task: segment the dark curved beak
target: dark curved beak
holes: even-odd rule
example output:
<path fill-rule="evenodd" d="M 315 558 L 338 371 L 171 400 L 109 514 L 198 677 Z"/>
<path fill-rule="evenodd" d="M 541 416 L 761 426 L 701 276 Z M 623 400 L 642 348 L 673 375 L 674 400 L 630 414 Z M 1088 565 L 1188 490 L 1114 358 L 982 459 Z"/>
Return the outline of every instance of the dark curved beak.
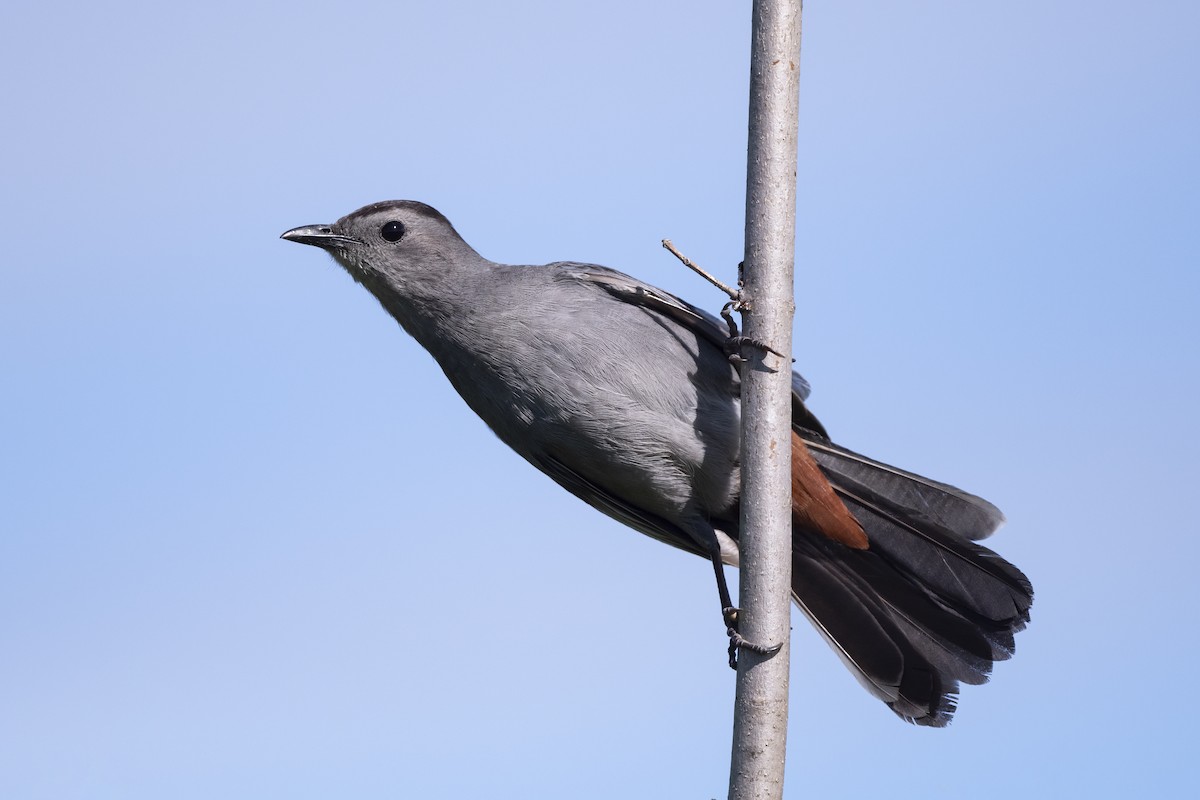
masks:
<path fill-rule="evenodd" d="M 280 238 L 304 244 L 316 246 L 324 249 L 343 248 L 348 245 L 358 243 L 357 239 L 337 233 L 332 225 L 311 225 L 294 228 L 283 233 Z"/>

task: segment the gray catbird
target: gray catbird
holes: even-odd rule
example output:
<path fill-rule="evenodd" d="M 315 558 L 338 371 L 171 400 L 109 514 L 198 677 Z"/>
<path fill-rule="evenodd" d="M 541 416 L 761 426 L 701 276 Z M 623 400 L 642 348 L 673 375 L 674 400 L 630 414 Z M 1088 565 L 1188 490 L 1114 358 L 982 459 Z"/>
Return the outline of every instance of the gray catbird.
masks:
<path fill-rule="evenodd" d="M 731 606 L 721 564 L 736 565 L 739 528 L 739 375 L 724 351 L 729 332 L 718 319 L 655 287 L 603 266 L 569 262 L 517 267 L 487 261 L 470 247 L 441 213 L 417 201 L 389 201 L 367 206 L 333 223 L 289 229 L 281 238 L 324 248 L 435 358 L 457 391 L 503 442 L 578 498 L 620 521 L 667 544 L 713 560 L 723 608 Z M 793 374 L 793 598 L 862 684 L 903 718 L 921 725 L 943 726 L 954 713 L 958 683 L 985 683 L 993 663 L 1012 655 L 1015 635 L 1029 621 L 1032 585 L 1017 568 L 976 543 L 1004 522 L 999 509 L 977 497 L 835 446 L 804 402 L 808 384 Z"/>

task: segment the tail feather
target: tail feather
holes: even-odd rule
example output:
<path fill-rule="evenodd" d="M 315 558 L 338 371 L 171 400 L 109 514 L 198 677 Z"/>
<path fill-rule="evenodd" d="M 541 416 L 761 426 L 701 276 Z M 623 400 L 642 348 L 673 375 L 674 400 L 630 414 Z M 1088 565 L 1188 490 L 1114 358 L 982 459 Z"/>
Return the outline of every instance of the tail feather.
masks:
<path fill-rule="evenodd" d="M 827 546 L 825 557 L 834 566 L 842 580 L 855 587 L 856 592 L 872 602 L 904 631 L 912 644 L 928 660 L 941 664 L 944 672 L 955 679 L 970 683 L 985 683 L 993 661 L 1008 657 L 1008 651 L 996 648 L 987 630 L 946 608 L 896 570 L 878 553 L 845 554 Z"/>
<path fill-rule="evenodd" d="M 834 444 L 824 437 L 807 430 L 798 430 L 810 451 L 834 484 L 861 485 L 869 486 L 873 494 L 886 498 L 894 505 L 920 515 L 962 537 L 975 541 L 987 538 L 1006 520 L 997 507 L 987 501 L 958 489 L 871 459 Z"/>
<path fill-rule="evenodd" d="M 1028 623 L 1033 591 L 1024 573 L 974 541 L 985 537 L 1003 521 L 1003 515 L 992 504 L 962 491 L 863 457 L 804 430 L 799 432 L 834 489 L 866 533 L 868 549 L 855 549 L 819 535 L 797 518 L 793 524 L 793 596 L 861 683 L 903 718 L 918 725 L 945 726 L 954 714 L 959 683 L 979 684 L 987 681 L 993 663 L 1012 656 L 1015 636 Z"/>
<path fill-rule="evenodd" d="M 868 585 L 847 575 L 846 563 L 828 550 L 840 546 L 805 537 L 794 549 L 793 560 L 794 599 L 861 684 L 902 718 L 918 724 L 940 727 L 948 722 L 954 706 L 953 687 L 944 684 L 941 671 L 922 655 L 912 643 L 911 638 Z"/>
<path fill-rule="evenodd" d="M 979 628 L 1007 658 L 1013 651 L 1013 635 L 1027 625 L 1032 598 L 1032 589 L 1028 580 L 1020 571 L 991 551 L 929 524 L 921 526 L 913 525 L 900 515 L 881 510 L 879 505 L 863 502 L 858 497 L 842 496 L 848 508 L 863 523 L 873 550 L 941 605 Z"/>
<path fill-rule="evenodd" d="M 864 600 L 851 584 L 845 582 L 813 542 L 795 549 L 793 555 L 793 598 L 859 680 L 873 695 L 890 704 L 897 700 L 899 683 L 905 668 L 902 640 L 895 636 L 887 619 L 878 614 L 874 603 Z"/>
<path fill-rule="evenodd" d="M 987 620 L 1007 626 L 1027 622 L 1032 592 L 1030 582 L 1022 572 L 989 550 L 968 540 L 984 536 L 1003 521 L 1003 515 L 990 503 L 958 489 L 902 471 L 828 443 L 808 443 L 840 497 L 866 531 L 871 548 L 884 551 L 897 566 L 954 608 L 967 610 Z"/>

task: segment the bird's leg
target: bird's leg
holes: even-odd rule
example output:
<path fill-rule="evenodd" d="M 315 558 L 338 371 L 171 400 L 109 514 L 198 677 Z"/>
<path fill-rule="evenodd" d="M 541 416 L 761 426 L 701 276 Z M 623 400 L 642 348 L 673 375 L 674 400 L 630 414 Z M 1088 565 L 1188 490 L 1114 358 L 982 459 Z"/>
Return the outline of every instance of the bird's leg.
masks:
<path fill-rule="evenodd" d="M 780 650 L 782 644 L 777 644 L 773 646 L 762 645 L 748 641 L 737 631 L 739 609 L 733 605 L 725 577 L 723 564 L 718 551 L 712 559 L 718 586 L 723 618 L 727 627 L 727 634 L 730 640 L 728 651 L 730 668 L 737 670 L 738 650 L 743 649 L 762 655 L 771 655 Z"/>

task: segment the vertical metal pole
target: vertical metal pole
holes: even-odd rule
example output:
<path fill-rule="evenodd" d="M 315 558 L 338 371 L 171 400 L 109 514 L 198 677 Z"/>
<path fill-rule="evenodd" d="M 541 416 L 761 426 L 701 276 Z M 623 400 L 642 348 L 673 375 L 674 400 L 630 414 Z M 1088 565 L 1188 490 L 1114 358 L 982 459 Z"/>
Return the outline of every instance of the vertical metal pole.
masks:
<path fill-rule="evenodd" d="M 767 644 L 784 643 L 777 654 L 765 656 L 742 650 L 738 669 L 729 798 L 739 800 L 782 798 L 786 744 L 790 653 L 791 495 L 790 361 L 749 345 L 744 352 L 742 399 L 742 472 L 740 560 L 740 630 L 748 641 Z M 753 11 L 746 217 L 746 242 L 743 297 L 750 305 L 744 316 L 745 334 L 789 355 L 794 307 L 793 272 L 795 224 L 801 0 L 754 0 Z"/>

